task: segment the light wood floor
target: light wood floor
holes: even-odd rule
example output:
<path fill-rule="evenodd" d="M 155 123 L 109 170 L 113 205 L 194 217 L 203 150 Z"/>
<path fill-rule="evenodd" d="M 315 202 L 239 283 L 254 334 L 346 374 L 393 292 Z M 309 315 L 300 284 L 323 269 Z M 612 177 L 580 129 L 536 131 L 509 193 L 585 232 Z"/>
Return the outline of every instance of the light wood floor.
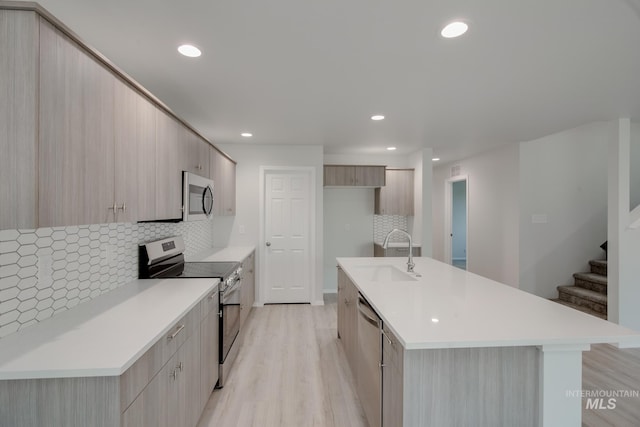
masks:
<path fill-rule="evenodd" d="M 298 305 L 271 305 L 253 309 L 239 355 L 232 368 L 225 388 L 214 391 L 197 427 L 230 427 L 234 426 L 287 427 L 315 426 L 320 427 L 367 427 L 360 404 L 356 396 L 353 379 L 347 366 L 346 357 L 336 337 L 337 308 L 334 297 L 333 302 L 322 306 Z"/>
<path fill-rule="evenodd" d="M 327 295 L 325 299 L 326 306 L 295 305 L 273 305 L 253 309 L 239 355 L 223 389 L 214 391 L 197 427 L 230 427 L 234 426 L 287 427 L 313 426 L 320 427 L 367 427 L 344 353 L 336 337 L 336 311 L 335 296 Z M 640 349 L 621 350 L 609 345 L 593 345 L 591 351 L 583 353 L 583 390 L 619 390 L 640 391 Z M 616 409 L 586 409 L 586 398 L 583 404 L 583 426 L 592 427 L 640 427 L 640 398 L 616 398 Z"/>
<path fill-rule="evenodd" d="M 618 349 L 612 345 L 593 345 L 590 351 L 583 353 L 583 390 L 603 391 L 607 392 L 621 390 L 640 394 L 640 349 Z M 583 426 L 594 427 L 612 426 L 619 427 L 640 427 L 640 397 L 616 397 L 615 409 L 586 409 L 586 399 L 583 399 Z"/>

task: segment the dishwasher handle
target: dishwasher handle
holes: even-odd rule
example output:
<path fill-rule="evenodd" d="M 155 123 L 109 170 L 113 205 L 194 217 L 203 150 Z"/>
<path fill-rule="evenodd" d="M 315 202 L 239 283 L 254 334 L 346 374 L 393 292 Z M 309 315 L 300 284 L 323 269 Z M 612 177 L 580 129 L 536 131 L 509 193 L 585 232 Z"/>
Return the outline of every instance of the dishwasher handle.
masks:
<path fill-rule="evenodd" d="M 375 312 L 364 298 L 359 294 L 358 303 L 358 307 L 360 315 L 369 323 L 373 326 L 380 328 L 381 326 L 381 321 Z"/>

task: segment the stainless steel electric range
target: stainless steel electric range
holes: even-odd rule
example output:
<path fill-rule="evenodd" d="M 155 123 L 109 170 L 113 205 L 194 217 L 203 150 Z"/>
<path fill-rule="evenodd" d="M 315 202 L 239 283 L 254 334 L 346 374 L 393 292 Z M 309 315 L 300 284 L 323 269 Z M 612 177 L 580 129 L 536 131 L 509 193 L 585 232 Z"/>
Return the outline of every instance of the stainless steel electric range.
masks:
<path fill-rule="evenodd" d="M 139 245 L 139 278 L 205 278 L 220 279 L 219 292 L 220 299 L 219 354 L 219 379 L 217 388 L 222 388 L 230 368 L 237 356 L 239 344 L 235 342 L 239 332 L 240 320 L 240 289 L 242 285 L 242 264 L 238 262 L 185 262 L 184 256 L 185 246 L 182 236 L 176 236 Z"/>

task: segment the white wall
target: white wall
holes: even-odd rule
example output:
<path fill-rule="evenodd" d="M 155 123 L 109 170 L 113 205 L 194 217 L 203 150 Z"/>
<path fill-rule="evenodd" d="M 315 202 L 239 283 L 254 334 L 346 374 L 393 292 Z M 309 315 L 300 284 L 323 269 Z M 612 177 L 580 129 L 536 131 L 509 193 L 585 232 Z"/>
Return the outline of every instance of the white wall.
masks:
<path fill-rule="evenodd" d="M 510 144 L 455 163 L 460 166 L 460 174 L 468 176 L 469 224 L 467 246 L 467 270 L 512 286 L 518 286 L 519 258 L 519 229 L 518 180 L 519 148 L 517 144 Z M 433 172 L 433 257 L 444 261 L 444 194 L 445 182 L 451 175 L 451 164 L 434 167 Z"/>
<path fill-rule="evenodd" d="M 631 138 L 631 123 L 629 119 L 621 119 L 612 123 L 610 129 L 611 134 L 609 142 L 608 213 L 608 319 L 621 325 L 640 331 L 640 311 L 637 306 L 640 299 L 640 264 L 637 259 L 640 252 L 640 229 L 633 229 L 628 227 L 630 222 L 629 201 L 630 166 L 629 161 Z"/>
<path fill-rule="evenodd" d="M 333 292 L 337 291 L 336 257 L 373 257 L 373 219 L 374 189 L 330 188 L 325 188 L 324 194 L 324 291 Z"/>
<path fill-rule="evenodd" d="M 630 205 L 631 211 L 637 207 L 640 206 L 640 122 L 634 121 L 631 122 L 630 147 Z"/>
<path fill-rule="evenodd" d="M 411 231 L 416 245 L 421 245 L 421 255 L 427 257 L 432 256 L 432 159 L 432 148 L 425 148 L 409 156 L 409 168 L 414 168 L 414 216 L 409 218 L 409 228 Z"/>
<path fill-rule="evenodd" d="M 224 218 L 219 217 L 214 219 L 214 246 L 231 246 L 257 245 L 257 271 L 261 272 L 260 247 L 260 189 L 260 166 L 310 166 L 315 168 L 316 190 L 315 266 L 315 282 L 313 286 L 312 303 L 321 304 L 323 300 L 323 219 L 323 146 L 289 145 L 226 144 L 218 144 L 219 148 L 227 153 L 237 162 L 236 177 L 236 216 Z M 258 287 L 260 285 L 258 274 Z M 259 292 L 258 298 L 262 297 Z"/>
<path fill-rule="evenodd" d="M 604 258 L 604 253 L 599 247 L 607 238 L 607 152 L 610 132 L 608 123 L 599 122 L 586 125 L 520 144 L 520 276 L 519 280 L 521 289 L 545 298 L 557 298 L 557 285 L 573 285 L 572 273 L 589 270 L 588 260 Z"/>

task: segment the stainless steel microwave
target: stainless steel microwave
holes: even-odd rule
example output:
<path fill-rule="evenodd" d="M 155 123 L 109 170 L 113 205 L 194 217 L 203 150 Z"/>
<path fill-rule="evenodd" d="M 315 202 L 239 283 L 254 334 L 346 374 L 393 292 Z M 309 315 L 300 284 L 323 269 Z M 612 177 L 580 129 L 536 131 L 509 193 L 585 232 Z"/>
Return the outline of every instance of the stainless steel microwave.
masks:
<path fill-rule="evenodd" d="M 194 221 L 207 219 L 211 217 L 213 211 L 214 199 L 214 185 L 213 180 L 184 171 L 183 174 L 183 221 Z"/>

